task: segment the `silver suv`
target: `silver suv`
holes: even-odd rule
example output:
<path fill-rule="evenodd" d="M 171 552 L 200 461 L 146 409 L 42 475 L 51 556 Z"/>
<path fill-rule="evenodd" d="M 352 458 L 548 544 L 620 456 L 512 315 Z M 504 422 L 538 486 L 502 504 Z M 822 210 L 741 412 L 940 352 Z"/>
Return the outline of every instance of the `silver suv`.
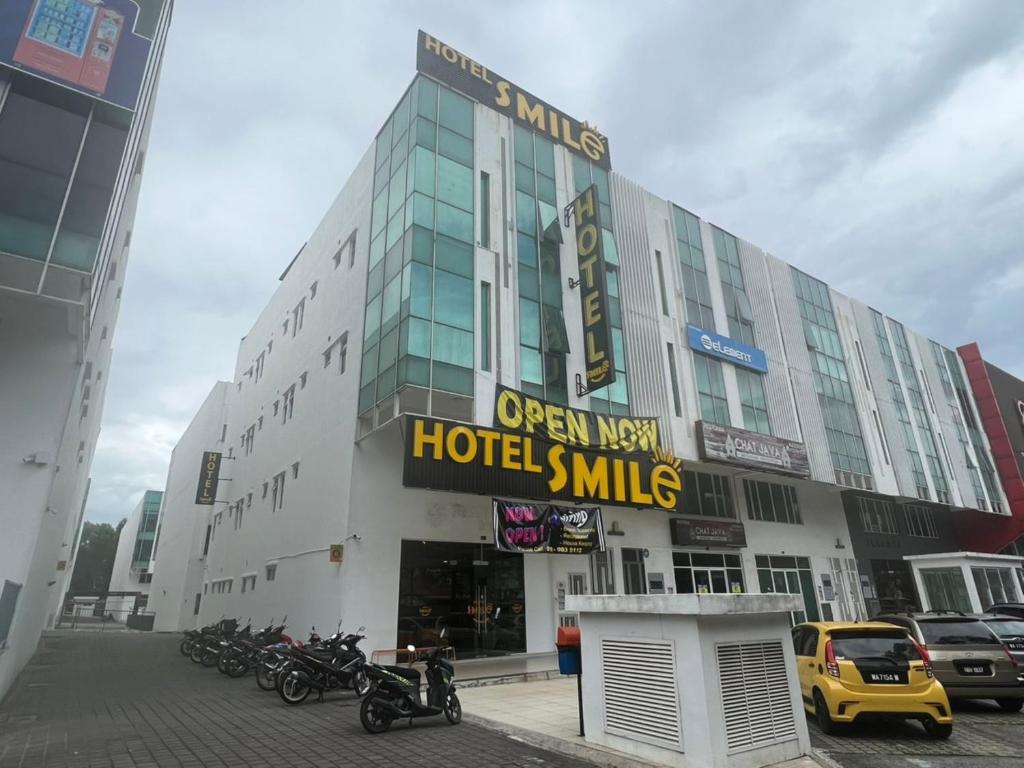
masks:
<path fill-rule="evenodd" d="M 889 614 L 877 616 L 873 620 L 891 623 L 904 628 L 926 649 L 931 659 L 935 676 L 943 684 L 949 699 L 993 699 L 1004 711 L 1019 711 L 1024 705 L 1024 672 L 1001 640 L 983 620 L 983 616 L 944 611 Z"/>

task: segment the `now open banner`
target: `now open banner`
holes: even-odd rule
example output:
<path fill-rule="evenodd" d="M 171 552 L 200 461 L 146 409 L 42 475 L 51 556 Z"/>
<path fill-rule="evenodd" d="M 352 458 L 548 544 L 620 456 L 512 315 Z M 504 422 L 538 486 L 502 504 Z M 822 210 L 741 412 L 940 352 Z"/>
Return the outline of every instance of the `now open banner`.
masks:
<path fill-rule="evenodd" d="M 605 547 L 600 507 L 578 508 L 563 507 L 547 504 L 534 504 L 493 499 L 495 544 L 499 550 L 511 552 L 566 554 L 589 554 L 594 551 L 604 551 Z"/>

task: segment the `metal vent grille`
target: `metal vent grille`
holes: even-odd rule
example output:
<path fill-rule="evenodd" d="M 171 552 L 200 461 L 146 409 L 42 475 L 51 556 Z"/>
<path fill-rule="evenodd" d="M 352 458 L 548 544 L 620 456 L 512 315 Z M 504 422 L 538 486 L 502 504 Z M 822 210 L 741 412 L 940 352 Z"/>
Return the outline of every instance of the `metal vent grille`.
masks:
<path fill-rule="evenodd" d="M 652 640 L 622 640 L 602 639 L 602 669 L 604 681 L 604 702 L 605 728 L 608 732 L 651 743 L 676 749 L 681 748 L 681 734 L 674 648 L 672 642 Z"/>
<path fill-rule="evenodd" d="M 741 751 L 796 738 L 796 726 L 782 644 L 779 640 L 755 643 L 720 644 L 716 648 L 727 748 L 729 752 Z"/>

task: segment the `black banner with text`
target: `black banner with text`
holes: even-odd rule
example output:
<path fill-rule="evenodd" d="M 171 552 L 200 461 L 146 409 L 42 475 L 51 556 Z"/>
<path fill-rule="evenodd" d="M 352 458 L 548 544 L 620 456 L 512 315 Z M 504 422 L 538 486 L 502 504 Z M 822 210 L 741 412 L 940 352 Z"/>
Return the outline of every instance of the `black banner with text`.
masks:
<path fill-rule="evenodd" d="M 587 554 L 605 549 L 600 507 L 572 508 L 541 504 L 533 504 L 493 499 L 495 544 L 499 550 L 514 552 L 565 554 Z"/>

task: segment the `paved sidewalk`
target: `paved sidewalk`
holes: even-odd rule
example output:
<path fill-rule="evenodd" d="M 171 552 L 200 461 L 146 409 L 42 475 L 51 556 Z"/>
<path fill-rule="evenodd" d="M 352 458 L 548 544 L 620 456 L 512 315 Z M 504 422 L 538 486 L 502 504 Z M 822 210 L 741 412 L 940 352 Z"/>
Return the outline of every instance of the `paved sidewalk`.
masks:
<path fill-rule="evenodd" d="M 588 743 L 579 735 L 578 696 L 575 677 L 562 677 L 557 679 L 464 689 L 459 692 L 466 717 L 543 748 L 575 756 L 609 768 L 634 768 L 649 765 L 624 754 Z M 780 764 L 774 768 L 820 768 L 809 756 Z"/>
<path fill-rule="evenodd" d="M 442 716 L 398 725 L 381 736 L 366 735 L 358 721 L 357 699 L 350 691 L 330 692 L 325 703 L 317 703 L 314 696 L 298 707 L 287 707 L 274 692 L 261 692 L 251 675 L 237 680 L 191 663 L 177 652 L 178 637 L 170 635 L 70 632 L 45 637 L 40 649 L 0 709 L 0 768 L 196 768 L 215 765 L 220 768 L 317 768 L 363 766 L 413 766 L 429 768 L 587 768 L 589 763 L 537 748 L 468 722 L 452 728 Z"/>

